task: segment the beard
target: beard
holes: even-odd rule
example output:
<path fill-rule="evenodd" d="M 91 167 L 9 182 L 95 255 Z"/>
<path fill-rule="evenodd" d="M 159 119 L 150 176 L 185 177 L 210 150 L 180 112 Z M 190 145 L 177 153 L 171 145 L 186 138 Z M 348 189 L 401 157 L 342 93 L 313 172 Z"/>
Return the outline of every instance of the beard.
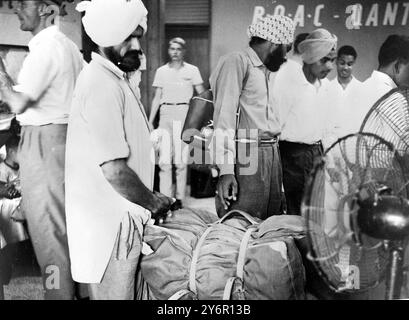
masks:
<path fill-rule="evenodd" d="M 116 51 L 111 47 L 103 49 L 105 54 L 109 60 L 113 63 L 121 70 L 126 73 L 135 72 L 140 68 L 141 64 L 140 56 L 143 54 L 141 50 L 131 50 L 127 52 L 123 57 Z"/>
<path fill-rule="evenodd" d="M 272 53 L 268 55 L 266 60 L 264 64 L 271 72 L 276 72 L 280 69 L 281 65 L 287 61 L 284 57 L 283 51 L 281 47 L 277 47 Z"/>

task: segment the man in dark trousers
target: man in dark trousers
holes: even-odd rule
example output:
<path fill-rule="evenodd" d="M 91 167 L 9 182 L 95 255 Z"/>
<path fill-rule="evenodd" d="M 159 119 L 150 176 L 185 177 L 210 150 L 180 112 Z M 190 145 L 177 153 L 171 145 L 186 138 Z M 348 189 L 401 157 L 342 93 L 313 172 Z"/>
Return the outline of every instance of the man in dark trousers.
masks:
<path fill-rule="evenodd" d="M 333 67 L 336 55 L 337 38 L 324 29 L 317 29 L 310 34 L 298 47 L 303 59 L 303 65 L 290 74 L 280 73 L 276 78 L 273 93 L 275 104 L 279 108 L 281 128 L 280 151 L 283 168 L 283 181 L 288 214 L 301 215 L 301 204 L 304 191 L 304 187 L 317 159 L 323 154 L 322 140 L 324 137 L 326 122 L 328 87 L 329 80 L 325 79 Z"/>

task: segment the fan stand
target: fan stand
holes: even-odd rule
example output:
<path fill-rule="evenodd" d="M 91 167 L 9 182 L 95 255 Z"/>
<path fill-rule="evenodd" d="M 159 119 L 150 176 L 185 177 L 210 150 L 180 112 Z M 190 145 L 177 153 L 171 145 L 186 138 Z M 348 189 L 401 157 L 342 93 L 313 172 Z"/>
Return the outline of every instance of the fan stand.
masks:
<path fill-rule="evenodd" d="M 402 288 L 403 274 L 404 249 L 404 241 L 392 241 L 389 243 L 390 249 L 390 254 L 389 265 L 387 271 L 386 289 L 385 300 L 391 300 L 400 299 L 401 292 Z"/>

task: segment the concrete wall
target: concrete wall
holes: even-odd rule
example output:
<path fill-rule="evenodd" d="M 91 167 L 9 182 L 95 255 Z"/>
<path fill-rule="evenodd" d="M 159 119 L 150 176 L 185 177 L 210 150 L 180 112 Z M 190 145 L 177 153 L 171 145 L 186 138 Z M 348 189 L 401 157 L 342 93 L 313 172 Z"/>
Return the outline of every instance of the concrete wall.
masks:
<path fill-rule="evenodd" d="M 0 1 L 0 45 L 19 46 L 26 46 L 32 37 L 29 32 L 24 32 L 20 30 L 20 24 L 17 17 L 14 13 L 14 6 L 16 1 Z M 53 14 L 49 18 L 49 24 L 57 24 L 66 35 L 77 44 L 80 49 L 82 48 L 81 17 L 80 13 L 75 10 L 75 6 L 81 0 L 75 0 L 74 2 L 62 1 L 62 7 L 54 6 L 50 6 L 50 10 L 53 10 Z M 62 9 L 64 14 L 60 15 Z"/>
<path fill-rule="evenodd" d="M 284 14 L 294 19 L 297 24 L 296 33 L 309 32 L 320 27 L 325 28 L 338 36 L 340 46 L 348 44 L 354 46 L 358 52 L 358 60 L 355 70 L 356 77 L 364 81 L 378 65 L 377 58 L 379 47 L 389 34 L 397 33 L 409 35 L 408 23 L 409 17 L 409 1 L 363 0 L 282 0 L 275 1 L 269 0 L 212 0 L 211 65 L 214 68 L 220 56 L 231 51 L 237 50 L 247 45 L 248 39 L 246 34 L 247 26 L 260 17 L 270 14 Z M 336 75 L 334 71 L 329 77 L 332 78 Z"/>

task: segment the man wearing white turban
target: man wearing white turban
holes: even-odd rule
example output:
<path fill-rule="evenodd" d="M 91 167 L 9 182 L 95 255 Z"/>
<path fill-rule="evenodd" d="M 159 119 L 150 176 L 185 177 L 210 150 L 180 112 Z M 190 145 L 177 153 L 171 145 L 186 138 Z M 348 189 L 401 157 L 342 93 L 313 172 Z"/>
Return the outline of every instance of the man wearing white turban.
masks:
<path fill-rule="evenodd" d="M 2 96 L 7 101 L 22 127 L 19 151 L 22 198 L 22 208 L 25 214 L 30 236 L 41 271 L 45 290 L 45 299 L 74 299 L 74 283 L 71 276 L 65 216 L 64 173 L 65 151 L 67 124 L 75 82 L 83 64 L 83 58 L 77 46 L 53 25 L 48 26 L 47 21 L 51 13 L 49 5 L 53 1 L 15 1 L 15 11 L 20 21 L 20 30 L 31 32 L 34 36 L 28 44 L 29 53 L 24 62 L 14 91 L 9 84 Z"/>
<path fill-rule="evenodd" d="M 75 90 L 67 137 L 66 164 L 66 203 L 68 238 L 73 279 L 80 282 L 89 284 L 90 299 L 133 299 L 135 291 L 135 275 L 142 247 L 143 226 L 152 219 L 159 219 L 166 215 L 173 200 L 152 191 L 154 166 L 149 156 L 152 148 L 150 141 L 150 127 L 143 107 L 126 76 L 140 67 L 139 54 L 139 39 L 143 34 L 140 25 L 147 12 L 140 0 L 94 0 L 90 2 L 83 2 L 78 5 L 78 10 L 85 12 L 83 19 L 84 27 L 89 36 L 100 47 L 92 55 L 92 60 L 83 70 L 79 76 Z"/>
<path fill-rule="evenodd" d="M 210 79 L 210 83 L 214 98 L 214 122 L 215 132 L 213 138 L 215 149 L 215 161 L 220 170 L 220 176 L 217 188 L 216 205 L 219 216 L 225 215 L 226 211 L 236 209 L 245 211 L 254 216 L 264 219 L 272 215 L 281 213 L 282 192 L 281 165 L 278 151 L 277 138 L 281 130 L 278 117 L 278 111 L 272 102 L 272 72 L 276 72 L 285 61 L 286 55 L 293 41 L 295 27 L 293 21 L 289 17 L 275 15 L 267 17 L 249 27 L 248 34 L 251 39 L 248 48 L 242 51 L 231 53 L 221 58 Z M 239 111 L 240 116 L 235 115 Z"/>
<path fill-rule="evenodd" d="M 304 64 L 290 74 L 281 73 L 276 76 L 273 92 L 274 101 L 280 112 L 280 121 L 282 131 L 279 144 L 283 170 L 283 181 L 288 214 L 300 215 L 302 198 L 305 184 L 317 160 L 323 153 L 322 141 L 326 130 L 326 114 L 328 110 L 328 93 L 329 81 L 325 79 L 332 69 L 336 57 L 337 37 L 331 34 L 326 29 L 317 29 L 298 45 Z"/>

